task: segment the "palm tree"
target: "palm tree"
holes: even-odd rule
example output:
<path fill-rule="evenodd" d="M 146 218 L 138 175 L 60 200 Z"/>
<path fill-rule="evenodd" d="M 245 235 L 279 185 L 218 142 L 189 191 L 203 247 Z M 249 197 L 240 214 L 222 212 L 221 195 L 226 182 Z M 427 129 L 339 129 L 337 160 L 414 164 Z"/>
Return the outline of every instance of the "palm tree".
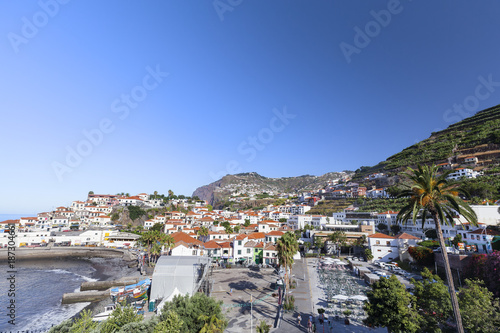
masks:
<path fill-rule="evenodd" d="M 198 318 L 199 321 L 203 321 L 204 325 L 200 331 L 200 333 L 222 333 L 227 325 L 226 321 L 222 319 L 218 318 L 216 314 L 214 314 L 210 317 L 207 317 L 209 316 L 201 314 Z"/>
<path fill-rule="evenodd" d="M 163 245 L 169 250 L 166 252 L 170 252 L 170 249 L 175 245 L 175 241 L 173 237 L 170 235 L 165 235 Z"/>
<path fill-rule="evenodd" d="M 459 333 L 464 333 L 461 319 L 459 307 L 449 263 L 448 257 L 441 227 L 441 223 L 445 223 L 450 225 L 454 225 L 454 217 L 461 215 L 472 225 L 477 226 L 477 216 L 470 206 L 459 197 L 459 194 L 469 196 L 466 192 L 459 188 L 457 184 L 450 184 L 446 178 L 452 171 L 452 169 L 440 175 L 437 174 L 437 166 L 420 166 L 415 170 L 409 168 L 409 177 L 412 183 L 411 188 L 403 191 L 398 197 L 409 197 L 409 203 L 398 213 L 397 220 L 406 223 L 410 219 L 415 223 L 419 214 L 422 221 L 422 230 L 428 213 L 429 213 L 434 221 L 436 230 L 441 248 L 444 261 L 446 276 L 452 304 L 454 315 Z"/>
<path fill-rule="evenodd" d="M 331 234 L 328 236 L 328 240 L 334 244 L 335 246 L 335 250 L 338 251 L 338 255 L 340 255 L 340 252 L 339 247 L 344 246 L 346 245 L 347 241 L 347 237 L 344 231 L 335 231 L 335 232 Z"/>
<path fill-rule="evenodd" d="M 207 236 L 209 231 L 207 227 L 205 226 L 201 226 L 199 230 L 198 231 L 198 235 L 203 236 Z"/>
<path fill-rule="evenodd" d="M 292 232 L 287 232 L 276 242 L 276 246 L 278 253 L 278 261 L 280 266 L 284 267 L 285 271 L 285 279 L 286 289 L 289 290 L 289 278 L 288 271 L 291 270 L 294 261 L 293 257 L 297 252 L 299 247 L 297 240 L 295 236 Z"/>

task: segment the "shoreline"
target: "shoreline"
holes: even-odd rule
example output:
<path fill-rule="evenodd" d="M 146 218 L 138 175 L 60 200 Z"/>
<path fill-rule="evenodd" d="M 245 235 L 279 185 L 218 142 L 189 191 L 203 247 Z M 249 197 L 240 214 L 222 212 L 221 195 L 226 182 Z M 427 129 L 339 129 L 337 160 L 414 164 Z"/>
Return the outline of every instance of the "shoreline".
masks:
<path fill-rule="evenodd" d="M 110 267 L 104 263 L 99 263 L 93 262 L 92 265 L 96 270 L 93 276 L 93 278 L 99 281 L 103 281 L 116 280 L 126 277 L 142 277 L 146 278 L 148 276 L 142 276 L 137 268 L 138 267 L 129 267 L 129 265 L 132 261 L 121 258 L 101 258 L 104 260 L 111 260 L 116 259 L 120 261 L 112 266 L 114 268 L 121 266 L 119 269 L 113 272 L 105 271 Z M 84 310 L 88 310 L 92 311 L 92 315 L 96 314 L 103 311 L 105 306 L 112 303 L 111 296 L 109 299 L 105 299 L 100 301 L 92 302 L 86 306 L 81 310 L 77 313 L 68 319 L 73 320 L 79 318 Z M 60 323 L 56 324 L 59 325 Z"/>
<path fill-rule="evenodd" d="M 121 258 L 126 261 L 134 261 L 135 259 L 134 253 L 127 249 L 118 249 L 94 247 L 40 247 L 36 248 L 16 248 L 15 252 L 15 261 L 28 261 L 34 259 L 57 259 L 61 258 L 76 259 L 105 258 Z M 8 259 L 8 255 L 9 251 L 5 248 L 0 248 L 0 263 L 6 262 Z"/>

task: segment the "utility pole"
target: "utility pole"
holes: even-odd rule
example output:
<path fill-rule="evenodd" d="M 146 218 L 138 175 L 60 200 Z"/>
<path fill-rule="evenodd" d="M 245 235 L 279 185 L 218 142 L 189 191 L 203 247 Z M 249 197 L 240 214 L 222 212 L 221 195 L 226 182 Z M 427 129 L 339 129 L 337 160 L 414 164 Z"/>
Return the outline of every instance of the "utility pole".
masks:
<path fill-rule="evenodd" d="M 251 293 L 251 298 L 250 302 L 251 306 L 251 328 L 250 333 L 254 332 L 253 331 L 253 297 Z"/>

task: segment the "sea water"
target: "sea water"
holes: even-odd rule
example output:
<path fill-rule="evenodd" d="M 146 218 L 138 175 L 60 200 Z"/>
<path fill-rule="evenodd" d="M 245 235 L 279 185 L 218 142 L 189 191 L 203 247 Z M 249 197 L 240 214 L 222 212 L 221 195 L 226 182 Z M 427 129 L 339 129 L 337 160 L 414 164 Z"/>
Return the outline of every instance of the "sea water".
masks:
<path fill-rule="evenodd" d="M 107 280 L 114 276 L 128 276 L 130 269 L 122 264 L 121 259 L 116 258 L 112 259 L 94 258 L 92 259 L 48 259 L 28 261 L 24 260 L 16 262 L 16 270 L 15 291 L 16 313 L 15 326 L 8 323 L 9 318 L 6 314 L 8 302 L 7 292 L 9 288 L 9 282 L 6 277 L 6 273 L 1 275 L 0 282 L 0 310 L 0 332 L 23 331 L 45 332 L 55 325 L 74 316 L 90 303 L 81 303 L 61 305 L 62 294 L 79 291 L 81 283 L 87 281 Z M 2 267 L 2 272 L 7 272 L 6 267 Z"/>

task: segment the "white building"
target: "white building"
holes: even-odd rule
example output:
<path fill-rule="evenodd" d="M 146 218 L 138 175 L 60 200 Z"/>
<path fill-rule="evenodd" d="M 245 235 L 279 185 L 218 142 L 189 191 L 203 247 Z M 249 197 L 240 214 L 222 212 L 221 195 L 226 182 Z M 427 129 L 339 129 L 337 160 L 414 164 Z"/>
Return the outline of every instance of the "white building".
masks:
<path fill-rule="evenodd" d="M 468 168 L 457 168 L 459 169 L 455 169 L 455 171 L 447 176 L 447 179 L 456 180 L 458 180 L 462 178 L 468 178 L 466 179 L 476 178 L 481 175 L 482 175 L 482 173 Z"/>

